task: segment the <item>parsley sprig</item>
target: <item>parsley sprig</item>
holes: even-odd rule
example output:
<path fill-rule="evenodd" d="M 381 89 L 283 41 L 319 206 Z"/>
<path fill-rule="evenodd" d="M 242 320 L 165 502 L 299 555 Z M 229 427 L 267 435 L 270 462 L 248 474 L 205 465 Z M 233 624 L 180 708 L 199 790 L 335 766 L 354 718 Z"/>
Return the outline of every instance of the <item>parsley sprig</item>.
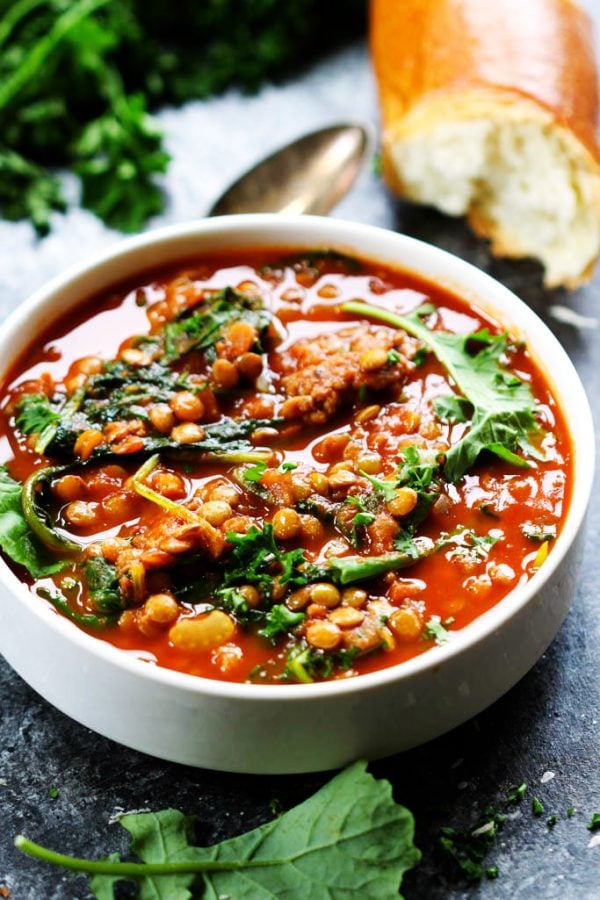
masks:
<path fill-rule="evenodd" d="M 160 179 L 169 162 L 161 131 L 147 110 L 219 93 L 234 83 L 248 90 L 255 90 L 266 78 L 278 77 L 331 45 L 332 38 L 338 41 L 358 32 L 364 21 L 364 0 L 331 0 L 327 5 L 311 0 L 260 0 L 221 0 L 178 4 L 176 16 L 169 4 L 156 0 L 5 0 L 0 6 L 0 216 L 11 219 L 29 218 L 40 235 L 48 232 L 53 214 L 67 207 L 60 180 L 54 173 L 55 167 L 71 168 L 81 180 L 83 204 L 114 228 L 133 232 L 162 209 L 165 201 Z"/>

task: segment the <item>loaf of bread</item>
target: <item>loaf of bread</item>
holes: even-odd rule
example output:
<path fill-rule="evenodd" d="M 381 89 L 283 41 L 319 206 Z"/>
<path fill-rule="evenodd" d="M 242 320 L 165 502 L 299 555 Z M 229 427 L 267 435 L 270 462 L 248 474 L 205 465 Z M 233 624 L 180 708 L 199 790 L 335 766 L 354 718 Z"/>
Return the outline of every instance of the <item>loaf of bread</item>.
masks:
<path fill-rule="evenodd" d="M 598 143 L 598 86 L 591 20 L 573 0 L 371 0 L 371 46 L 379 90 L 383 122 L 383 175 L 394 190 L 407 199 L 434 206 L 450 215 L 467 215 L 473 230 L 491 240 L 492 249 L 497 255 L 538 258 L 545 268 L 545 285 L 574 287 L 589 278 L 600 251 L 600 151 Z"/>

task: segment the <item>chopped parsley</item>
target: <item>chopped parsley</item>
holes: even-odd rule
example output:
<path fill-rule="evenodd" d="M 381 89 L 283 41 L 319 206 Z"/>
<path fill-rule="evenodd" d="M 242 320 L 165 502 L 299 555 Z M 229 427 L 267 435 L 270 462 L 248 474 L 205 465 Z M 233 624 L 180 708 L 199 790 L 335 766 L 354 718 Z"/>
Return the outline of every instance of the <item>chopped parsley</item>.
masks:
<path fill-rule="evenodd" d="M 260 352 L 264 350 L 261 340 L 266 333 L 273 318 L 262 306 L 262 301 L 242 293 L 231 287 L 226 288 L 204 297 L 200 306 L 192 312 L 186 312 L 176 319 L 167 323 L 162 330 L 161 335 L 163 343 L 162 364 L 168 365 L 178 360 L 193 350 L 203 352 L 209 360 L 215 359 L 215 345 L 225 337 L 226 328 L 234 322 L 241 321 L 247 322 L 254 326 L 257 336 L 253 350 Z"/>
<path fill-rule="evenodd" d="M 302 622 L 306 617 L 305 613 L 301 612 L 292 612 L 284 604 L 275 604 L 268 612 L 265 619 L 265 624 L 257 633 L 266 639 L 274 641 L 282 634 L 288 632 Z"/>
<path fill-rule="evenodd" d="M 358 512 L 354 517 L 352 521 L 353 526 L 357 527 L 369 525 L 375 520 L 375 514 L 367 512 Z"/>
<path fill-rule="evenodd" d="M 486 560 L 495 544 L 498 542 L 499 538 L 491 534 L 479 535 L 469 529 L 463 529 L 452 535 L 442 535 L 440 542 L 441 546 L 453 546 L 454 548 L 448 553 L 449 558 L 459 558 L 462 560 L 470 562 L 481 562 Z"/>
<path fill-rule="evenodd" d="M 253 465 L 243 468 L 243 478 L 247 481 L 253 483 L 259 483 L 261 480 L 268 467 L 266 462 L 263 461 L 259 461 Z"/>
<path fill-rule="evenodd" d="M 306 646 L 299 646 L 291 650 L 287 658 L 283 674 L 283 680 L 291 680 L 309 684 L 317 679 L 329 679 L 337 668 L 343 671 L 350 669 L 359 651 L 355 648 L 343 648 L 335 651 L 327 652 Z"/>
<path fill-rule="evenodd" d="M 398 551 L 405 554 L 416 561 L 420 555 L 419 547 L 415 540 L 411 529 L 401 529 L 394 539 L 394 548 Z"/>
<path fill-rule="evenodd" d="M 434 640 L 437 645 L 440 646 L 448 642 L 449 638 L 449 634 L 446 628 L 441 621 L 441 617 L 437 615 L 433 615 L 425 625 L 423 631 L 423 636 L 427 639 Z"/>
<path fill-rule="evenodd" d="M 298 464 L 290 461 L 286 461 L 281 463 L 278 469 L 281 473 L 285 473 L 290 472 L 298 468 Z"/>
<path fill-rule="evenodd" d="M 361 470 L 360 474 L 368 480 L 378 494 L 380 494 L 386 504 L 396 497 L 397 489 L 397 484 L 396 480 L 388 480 L 380 479 Z"/>
<path fill-rule="evenodd" d="M 594 813 L 592 816 L 590 821 L 587 825 L 588 830 L 593 831 L 600 829 L 600 813 Z"/>
<path fill-rule="evenodd" d="M 60 416 L 56 408 L 45 394 L 31 393 L 25 393 L 20 398 L 17 404 L 17 413 L 15 421 L 18 428 L 25 434 L 38 434 L 48 427 L 57 422 Z"/>
<path fill-rule="evenodd" d="M 516 805 L 520 803 L 524 797 L 527 791 L 528 785 L 524 782 L 517 786 L 513 786 L 509 791 L 509 793 L 506 799 L 506 803 L 509 805 Z"/>
<path fill-rule="evenodd" d="M 492 807 L 487 807 L 477 822 L 475 828 L 460 832 L 449 826 L 443 827 L 438 838 L 438 848 L 445 856 L 450 858 L 469 882 L 478 882 L 484 877 L 494 879 L 498 877 L 499 871 L 496 866 L 485 867 L 483 861 L 494 844 L 498 835 L 504 824 L 505 817 Z"/>
<path fill-rule="evenodd" d="M 544 814 L 544 807 L 542 803 L 538 798 L 534 796 L 532 800 L 532 812 L 534 816 L 538 817 Z"/>

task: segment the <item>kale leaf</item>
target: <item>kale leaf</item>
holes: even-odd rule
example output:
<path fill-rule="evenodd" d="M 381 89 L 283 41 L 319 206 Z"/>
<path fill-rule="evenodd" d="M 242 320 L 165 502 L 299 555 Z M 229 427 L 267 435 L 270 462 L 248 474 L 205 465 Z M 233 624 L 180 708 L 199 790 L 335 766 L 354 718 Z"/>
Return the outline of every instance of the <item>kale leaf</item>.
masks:
<path fill-rule="evenodd" d="M 493 335 L 486 329 L 466 335 L 433 330 L 427 326 L 426 319 L 436 309 L 429 303 L 407 315 L 399 315 L 384 309 L 360 302 L 342 304 L 342 311 L 361 314 L 378 319 L 405 330 L 419 339 L 431 350 L 446 369 L 462 394 L 462 398 L 437 398 L 436 405 L 444 417 L 466 422 L 465 415 L 470 419 L 470 430 L 447 452 L 443 471 L 449 482 L 457 482 L 468 472 L 483 451 L 491 452 L 510 464 L 523 467 L 530 466 L 527 457 L 543 459 L 542 455 L 531 443 L 530 436 L 541 429 L 535 419 L 536 403 L 529 384 L 511 373 L 505 363 L 510 344 L 507 334 Z"/>
<path fill-rule="evenodd" d="M 97 615 L 77 612 L 69 603 L 64 594 L 56 589 L 50 590 L 44 587 L 37 587 L 36 592 L 39 596 L 51 603 L 54 607 L 66 617 L 81 627 L 87 628 L 93 631 L 100 631 L 116 623 L 118 616 L 116 613 Z"/>
<path fill-rule="evenodd" d="M 0 466 L 0 546 L 9 558 L 20 565 L 24 566 L 33 578 L 42 578 L 61 571 L 68 563 L 63 560 L 56 560 L 38 540 L 29 526 L 23 514 L 22 503 L 22 485 L 12 478 L 5 467 Z"/>
<path fill-rule="evenodd" d="M 414 821 L 410 812 L 393 800 L 390 782 L 377 780 L 366 771 L 366 762 L 359 761 L 345 769 L 307 800 L 269 822 L 246 833 L 204 849 L 193 845 L 193 819 L 174 809 L 125 815 L 119 820 L 132 837 L 131 849 L 142 863 L 122 863 L 117 854 L 98 861 L 77 860 L 61 854 L 53 854 L 20 835 L 15 842 L 19 850 L 44 861 L 94 874 L 90 886 L 98 900 L 114 900 L 116 883 L 130 878 L 138 883 L 138 896 L 169 900 L 188 900 L 192 896 L 265 898 L 285 896 L 289 900 L 340 898 L 354 895 L 384 900 L 397 895 L 405 872 L 419 862 L 420 854 L 413 844 Z"/>
<path fill-rule="evenodd" d="M 214 359 L 214 345 L 224 338 L 226 327 L 236 321 L 244 321 L 254 326 L 258 335 L 256 343 L 252 349 L 257 352 L 263 352 L 262 339 L 272 321 L 272 317 L 262 306 L 262 300 L 244 294 L 230 287 L 227 287 L 204 300 L 199 308 L 165 325 L 163 331 L 163 354 L 161 362 L 166 365 L 174 362 L 193 350 L 204 352 L 208 359 Z"/>
<path fill-rule="evenodd" d="M 119 589 L 119 582 L 115 567 L 107 562 L 102 556 L 96 556 L 88 559 L 85 564 L 84 573 L 89 593 L 93 606 L 97 612 L 109 614 L 119 612 L 125 607 L 125 599 Z"/>
<path fill-rule="evenodd" d="M 379 576 L 388 572 L 403 569 L 413 564 L 418 560 L 424 558 L 434 553 L 438 547 L 430 539 L 424 537 L 412 539 L 410 546 L 394 553 L 390 553 L 379 556 L 357 556 L 331 557 L 321 569 L 323 575 L 339 585 L 344 586 Z"/>
<path fill-rule="evenodd" d="M 300 569 L 306 562 L 304 551 L 300 548 L 289 551 L 280 551 L 275 540 L 272 523 L 265 523 L 262 529 L 252 526 L 245 535 L 228 531 L 226 538 L 234 546 L 228 558 L 228 564 L 224 579 L 224 587 L 240 583 L 261 584 L 268 588 L 276 574 L 282 584 L 295 585 L 307 584 L 308 576 Z"/>

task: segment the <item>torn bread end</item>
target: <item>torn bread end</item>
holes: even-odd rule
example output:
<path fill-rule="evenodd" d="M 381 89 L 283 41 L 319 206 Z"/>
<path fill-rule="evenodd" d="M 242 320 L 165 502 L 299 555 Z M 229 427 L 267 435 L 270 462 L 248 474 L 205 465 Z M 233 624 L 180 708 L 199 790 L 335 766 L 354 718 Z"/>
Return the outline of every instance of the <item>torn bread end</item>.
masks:
<path fill-rule="evenodd" d="M 443 113 L 431 100 L 415 109 L 402 121 L 402 127 L 384 137 L 385 174 L 400 194 L 412 200 L 433 206 L 450 215 L 467 215 L 475 232 L 491 240 L 494 254 L 513 257 L 534 257 L 544 264 L 546 287 L 566 286 L 573 288 L 590 277 L 594 263 L 600 254 L 600 167 L 587 148 L 540 107 L 528 101 L 507 103 L 495 97 L 456 102 L 445 100 Z"/>

